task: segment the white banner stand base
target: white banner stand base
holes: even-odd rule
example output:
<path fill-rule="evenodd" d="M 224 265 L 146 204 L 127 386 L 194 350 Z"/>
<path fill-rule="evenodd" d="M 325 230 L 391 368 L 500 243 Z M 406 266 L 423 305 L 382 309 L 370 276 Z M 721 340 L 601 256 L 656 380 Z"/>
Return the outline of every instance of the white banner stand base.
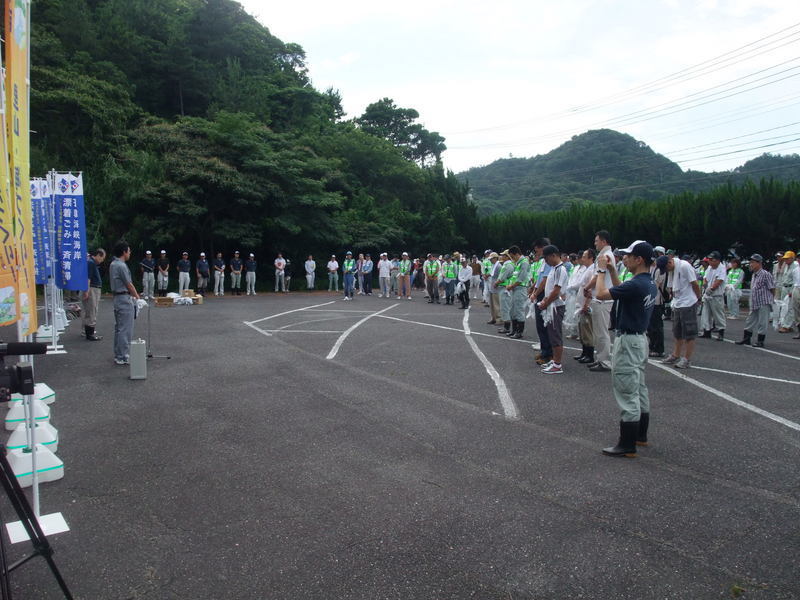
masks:
<path fill-rule="evenodd" d="M 37 520 L 45 536 L 48 536 L 69 531 L 70 529 L 61 513 L 50 513 L 52 514 L 38 516 Z M 13 544 L 29 540 L 28 535 L 21 521 L 15 521 L 17 522 L 7 523 L 6 527 L 10 541 Z"/>
<path fill-rule="evenodd" d="M 52 452 L 42 445 L 36 444 L 36 453 L 37 475 L 40 483 L 58 480 L 64 477 L 64 463 Z M 28 487 L 32 485 L 32 453 L 24 449 L 9 451 L 7 459 L 21 487 Z"/>
<path fill-rule="evenodd" d="M 56 398 L 55 391 L 46 384 L 44 383 L 35 383 L 35 389 L 34 398 L 43 402 L 48 405 L 52 404 Z M 15 393 L 11 397 L 11 402 L 21 402 L 23 399 L 23 395 Z"/>
<path fill-rule="evenodd" d="M 5 429 L 8 431 L 14 431 L 19 424 L 24 424 L 26 420 L 24 407 L 24 403 L 20 402 L 14 402 L 9 404 L 9 410 L 5 418 Z M 32 404 L 35 422 L 49 422 L 50 416 L 50 407 L 41 401 L 33 399 Z"/>
<path fill-rule="evenodd" d="M 63 333 L 70 322 L 68 318 L 66 312 L 63 308 L 58 308 L 55 315 L 55 320 L 59 333 Z"/>
<path fill-rule="evenodd" d="M 46 447 L 53 453 L 57 453 L 59 438 L 58 430 L 48 422 L 37 422 L 35 435 L 36 443 Z M 6 443 L 6 447 L 9 452 L 13 450 L 20 450 L 26 448 L 28 443 L 27 427 L 25 423 L 20 423 L 10 436 Z"/>

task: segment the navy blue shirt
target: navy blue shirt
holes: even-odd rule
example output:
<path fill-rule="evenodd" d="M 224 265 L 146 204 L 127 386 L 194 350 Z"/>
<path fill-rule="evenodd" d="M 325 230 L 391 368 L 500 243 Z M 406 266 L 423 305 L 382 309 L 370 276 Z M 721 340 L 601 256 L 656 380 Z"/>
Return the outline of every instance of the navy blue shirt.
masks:
<path fill-rule="evenodd" d="M 199 259 L 196 264 L 196 268 L 199 273 L 205 277 L 209 276 L 209 265 L 206 259 Z"/>
<path fill-rule="evenodd" d="M 224 272 L 225 266 L 225 262 L 222 258 L 218 258 L 213 261 L 213 266 L 222 269 Z"/>
<path fill-rule="evenodd" d="M 87 262 L 87 267 L 89 283 L 90 287 L 94 287 L 98 288 L 102 287 L 102 279 L 99 267 L 93 258 L 89 258 Z"/>
<path fill-rule="evenodd" d="M 240 258 L 236 257 L 236 258 L 231 259 L 230 264 L 231 270 L 234 271 L 240 271 L 242 267 L 242 261 Z"/>
<path fill-rule="evenodd" d="M 250 259 L 245 262 L 246 271 L 251 272 L 255 272 L 257 269 L 257 264 L 255 260 L 251 259 Z"/>
<path fill-rule="evenodd" d="M 146 258 L 141 261 L 140 265 L 145 273 L 150 273 L 154 272 L 155 264 L 154 259 L 150 258 Z"/>
<path fill-rule="evenodd" d="M 180 259 L 177 264 L 179 273 L 180 272 L 184 272 L 186 273 L 190 272 L 191 268 L 191 264 L 190 260 L 186 259 Z"/>
<path fill-rule="evenodd" d="M 645 333 L 649 324 L 657 292 L 656 286 L 649 273 L 641 273 L 618 286 L 611 287 L 609 291 L 613 299 L 617 301 L 616 324 L 617 331 L 624 333 Z"/>

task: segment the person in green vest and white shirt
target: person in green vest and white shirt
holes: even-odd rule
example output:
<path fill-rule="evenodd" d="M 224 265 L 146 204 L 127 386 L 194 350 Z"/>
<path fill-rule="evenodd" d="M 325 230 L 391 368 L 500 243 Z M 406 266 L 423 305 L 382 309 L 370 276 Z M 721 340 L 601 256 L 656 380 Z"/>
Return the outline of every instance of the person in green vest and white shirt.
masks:
<path fill-rule="evenodd" d="M 428 303 L 440 303 L 438 282 L 440 271 L 440 265 L 436 257 L 429 253 L 427 259 L 423 265 L 423 271 L 425 276 L 426 288 L 428 295 Z"/>
<path fill-rule="evenodd" d="M 508 251 L 511 258 L 514 262 L 514 270 L 507 286 L 507 288 L 511 294 L 511 308 L 510 312 L 512 333 L 510 337 L 516 339 L 522 339 L 525 325 L 525 310 L 528 297 L 528 289 L 531 279 L 531 271 L 530 262 L 527 257 L 523 255 L 519 247 L 515 245 L 510 247 Z"/>
<path fill-rule="evenodd" d="M 355 279 L 357 269 L 356 264 L 351 251 L 347 251 L 343 264 L 343 275 L 344 299 L 345 301 L 353 299 Z"/>
<path fill-rule="evenodd" d="M 411 262 L 408 252 L 403 252 L 402 257 L 399 264 L 399 268 L 397 280 L 398 292 L 398 298 L 406 297 L 407 300 L 411 300 L 411 284 L 410 280 Z"/>
<path fill-rule="evenodd" d="M 733 258 L 729 263 L 727 274 L 725 289 L 725 293 L 729 315 L 728 318 L 733 319 L 739 319 L 740 307 L 739 303 L 741 298 L 744 279 L 744 272 L 742 268 L 739 259 Z"/>
<path fill-rule="evenodd" d="M 481 275 L 483 282 L 483 292 L 482 296 L 484 304 L 489 305 L 490 299 L 489 281 L 492 270 L 492 264 L 489 257 L 492 252 L 489 248 L 484 253 L 484 257 L 481 263 Z"/>
<path fill-rule="evenodd" d="M 442 274 L 445 286 L 445 293 L 446 305 L 450 305 L 453 304 L 455 297 L 455 288 L 457 276 L 459 268 L 452 260 L 450 255 L 446 254 L 444 258 L 444 262 L 442 266 Z"/>
<path fill-rule="evenodd" d="M 512 334 L 510 313 L 511 307 L 511 292 L 506 288 L 513 274 L 515 266 L 514 262 L 511 258 L 508 250 L 504 250 L 499 256 L 500 267 L 495 281 L 493 285 L 499 298 L 499 316 L 502 326 L 497 332 L 509 336 Z"/>

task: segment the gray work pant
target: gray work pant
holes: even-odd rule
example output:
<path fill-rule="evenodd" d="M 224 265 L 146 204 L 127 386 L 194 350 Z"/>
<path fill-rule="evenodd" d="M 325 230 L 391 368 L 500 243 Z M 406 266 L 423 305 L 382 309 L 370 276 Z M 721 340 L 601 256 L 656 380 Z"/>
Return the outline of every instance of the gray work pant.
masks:
<path fill-rule="evenodd" d="M 166 291 L 168 287 L 169 278 L 168 274 L 164 274 L 159 271 L 158 276 L 158 289 L 161 291 Z"/>
<path fill-rule="evenodd" d="M 648 354 L 648 341 L 645 334 L 619 334 L 614 341 L 611 360 L 613 393 L 620 409 L 622 422 L 640 421 L 640 413 L 650 413 L 650 406 L 648 392 L 645 381 L 645 370 Z"/>
<path fill-rule="evenodd" d="M 581 313 L 578 325 L 578 332 L 581 343 L 583 346 L 592 347 L 594 346 L 594 340 L 591 313 Z"/>
<path fill-rule="evenodd" d="M 770 314 L 772 309 L 772 305 L 764 305 L 757 309 L 751 311 L 746 320 L 744 328 L 746 331 L 760 335 L 766 335 L 768 329 Z"/>
<path fill-rule="evenodd" d="M 256 271 L 248 271 L 246 274 L 246 279 L 247 295 L 255 295 Z"/>
<path fill-rule="evenodd" d="M 214 293 L 220 295 L 224 295 L 224 273 L 221 271 L 214 271 Z"/>
<path fill-rule="evenodd" d="M 274 292 L 282 291 L 286 291 L 285 271 L 280 269 L 275 269 L 275 285 Z"/>
<path fill-rule="evenodd" d="M 178 293 L 182 295 L 182 294 L 185 289 L 189 289 L 190 281 L 190 274 L 187 272 L 179 272 L 179 288 Z"/>
<path fill-rule="evenodd" d="M 329 287 L 328 291 L 338 291 L 338 274 L 333 272 L 328 272 L 329 283 Z"/>
<path fill-rule="evenodd" d="M 82 300 L 83 318 L 83 327 L 95 327 L 96 323 L 98 308 L 101 292 L 101 288 L 90 287 L 88 291 L 89 295 L 88 299 Z"/>
<path fill-rule="evenodd" d="M 525 309 L 528 298 L 526 287 L 520 285 L 511 290 L 511 305 L 510 314 L 511 320 L 518 321 L 524 321 L 526 317 Z"/>
<path fill-rule="evenodd" d="M 240 289 L 241 285 L 241 272 L 237 273 L 232 272 L 230 275 L 231 279 L 231 285 L 232 289 L 236 290 Z"/>
<path fill-rule="evenodd" d="M 129 348 L 133 333 L 135 312 L 133 297 L 128 294 L 120 294 L 114 296 L 114 315 L 115 319 L 114 342 L 114 351 L 115 359 L 122 360 L 126 360 L 129 356 Z"/>
<path fill-rule="evenodd" d="M 726 326 L 726 321 L 724 297 L 722 294 L 718 296 L 707 296 L 703 301 L 702 328 L 705 331 L 711 330 L 715 326 L 719 329 L 725 330 Z"/>
<path fill-rule="evenodd" d="M 499 289 L 500 316 L 501 320 L 508 323 L 511 319 L 510 313 L 511 309 L 512 298 L 510 294 L 504 286 Z"/>
<path fill-rule="evenodd" d="M 741 296 L 741 290 L 737 289 L 726 290 L 726 296 L 728 308 L 730 312 L 731 317 L 735 318 L 739 318 L 740 308 L 739 304 Z"/>
<path fill-rule="evenodd" d="M 792 298 L 791 311 L 790 311 L 793 315 L 793 320 L 794 324 L 800 324 L 800 287 L 794 287 L 792 293 Z"/>
<path fill-rule="evenodd" d="M 143 295 L 146 298 L 154 298 L 154 289 L 155 277 L 154 273 L 150 272 L 145 272 L 142 277 Z"/>
<path fill-rule="evenodd" d="M 388 298 L 390 295 L 391 283 L 391 277 L 379 277 L 380 294 Z"/>
<path fill-rule="evenodd" d="M 592 311 L 592 327 L 596 357 L 596 361 L 604 366 L 609 367 L 611 347 L 611 342 L 609 330 L 610 316 L 613 302 L 593 301 L 591 305 Z"/>

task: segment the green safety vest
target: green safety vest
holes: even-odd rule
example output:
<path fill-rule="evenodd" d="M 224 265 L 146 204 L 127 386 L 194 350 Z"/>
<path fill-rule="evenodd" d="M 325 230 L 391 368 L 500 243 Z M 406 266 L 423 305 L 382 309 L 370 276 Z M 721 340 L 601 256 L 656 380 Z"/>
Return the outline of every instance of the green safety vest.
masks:
<path fill-rule="evenodd" d="M 409 273 L 410 269 L 411 261 L 409 260 L 401 260 L 400 263 L 400 267 L 399 265 L 401 275 L 405 275 Z"/>
<path fill-rule="evenodd" d="M 454 263 L 450 262 L 451 263 L 444 263 L 443 268 L 443 273 L 445 278 L 451 279 L 456 277 L 456 269 Z"/>
<path fill-rule="evenodd" d="M 496 283 L 502 286 L 507 284 L 509 280 L 513 273 L 513 269 L 514 265 L 513 261 L 507 260 L 501 266 Z"/>
<path fill-rule="evenodd" d="M 742 289 L 743 281 L 743 277 L 739 278 L 743 274 L 743 270 L 740 268 L 736 268 L 738 269 L 733 269 L 728 272 L 727 280 L 727 284 L 734 286 L 738 289 Z"/>
<path fill-rule="evenodd" d="M 490 259 L 484 259 L 482 262 L 482 273 L 485 275 L 490 275 L 492 270 L 492 266 L 493 266 Z"/>
<path fill-rule="evenodd" d="M 627 270 L 626 270 L 621 279 L 622 283 L 629 280 L 633 278 L 633 273 Z"/>
<path fill-rule="evenodd" d="M 355 260 L 352 259 L 348 260 L 346 259 L 344 262 L 344 272 L 347 273 L 351 272 L 353 269 L 355 264 Z"/>
<path fill-rule="evenodd" d="M 538 260 L 531 265 L 531 274 L 533 282 L 538 282 L 539 277 L 539 273 L 544 265 L 544 258 Z"/>
<path fill-rule="evenodd" d="M 519 281 L 521 286 L 525 287 L 529 284 L 530 280 L 525 281 L 519 280 L 519 275 L 523 262 L 529 264 L 528 258 L 521 256 L 519 260 L 515 264 L 514 270 L 512 275 L 508 282 L 508 286 Z M 530 278 L 530 270 L 528 276 Z"/>
<path fill-rule="evenodd" d="M 433 260 L 434 261 L 429 261 L 426 267 L 426 272 L 428 276 L 433 276 L 439 273 L 439 265 L 437 261 Z"/>

